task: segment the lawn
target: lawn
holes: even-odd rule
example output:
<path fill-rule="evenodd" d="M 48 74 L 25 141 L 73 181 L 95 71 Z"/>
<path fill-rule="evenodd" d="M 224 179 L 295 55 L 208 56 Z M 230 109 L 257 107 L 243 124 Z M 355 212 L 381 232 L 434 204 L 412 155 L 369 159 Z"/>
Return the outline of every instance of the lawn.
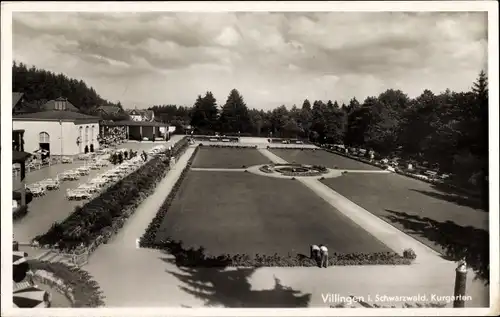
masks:
<path fill-rule="evenodd" d="M 192 167 L 195 168 L 240 168 L 249 166 L 269 163 L 269 160 L 265 157 L 256 149 L 246 149 L 218 148 L 200 147 L 200 148 L 194 160 Z"/>
<path fill-rule="evenodd" d="M 314 150 L 307 149 L 302 150 L 282 149 L 270 149 L 271 152 L 290 163 L 295 163 L 315 165 L 322 165 L 330 168 L 334 168 L 350 170 L 379 170 L 379 168 L 335 154 L 320 149 Z"/>
<path fill-rule="evenodd" d="M 458 259 L 464 256 L 475 269 L 482 270 L 481 275 L 487 274 L 485 266 L 488 262 L 488 214 L 478 202 L 470 201 L 436 189 L 433 185 L 397 174 L 370 174 L 347 174 L 338 178 L 326 179 L 322 181 L 326 185 L 365 209 L 376 215 L 435 250 L 453 259 Z"/>
<path fill-rule="evenodd" d="M 186 248 L 203 246 L 210 255 L 245 253 L 250 255 L 259 254 L 308 254 L 310 244 L 324 244 L 329 247 L 330 253 L 377 252 L 390 252 L 391 250 L 318 197 L 311 191 L 297 181 L 263 177 L 244 172 L 238 173 L 199 171 L 190 171 L 176 196 L 157 233 L 156 240 L 160 241 L 169 238 L 182 241 Z"/>

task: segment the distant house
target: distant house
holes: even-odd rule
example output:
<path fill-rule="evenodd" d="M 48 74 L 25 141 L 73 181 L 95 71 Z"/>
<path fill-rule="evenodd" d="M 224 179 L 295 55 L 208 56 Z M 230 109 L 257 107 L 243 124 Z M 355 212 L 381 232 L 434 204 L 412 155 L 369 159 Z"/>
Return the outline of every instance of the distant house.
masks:
<path fill-rule="evenodd" d="M 14 114 L 19 113 L 23 113 L 27 112 L 26 101 L 25 103 L 24 97 L 24 93 L 14 92 L 12 94 L 12 113 Z"/>
<path fill-rule="evenodd" d="M 112 105 L 105 105 L 97 107 L 96 112 L 101 115 L 116 115 L 121 113 L 122 111 L 122 109 L 120 107 Z"/>
<path fill-rule="evenodd" d="M 127 110 L 127 112 L 130 116 L 133 121 L 153 122 L 154 120 L 154 112 L 151 110 L 146 110 L 140 109 L 134 108 L 136 109 Z"/>

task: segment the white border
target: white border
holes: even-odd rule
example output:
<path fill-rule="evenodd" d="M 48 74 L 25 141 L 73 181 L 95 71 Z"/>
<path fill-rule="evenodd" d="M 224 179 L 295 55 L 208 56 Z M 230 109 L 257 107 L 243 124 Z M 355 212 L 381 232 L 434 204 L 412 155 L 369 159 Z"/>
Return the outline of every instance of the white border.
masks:
<path fill-rule="evenodd" d="M 488 58 L 490 134 L 489 146 L 490 150 L 490 276 L 490 305 L 496 305 L 489 308 L 441 309 L 328 309 L 317 308 L 295 309 L 224 309 L 142 308 L 62 309 L 40 309 L 24 310 L 5 307 L 12 307 L 12 268 L 11 263 L 12 215 L 10 211 L 10 199 L 2 199 L 2 209 L 8 212 L 1 212 L 2 232 L 1 272 L 2 276 L 1 293 L 2 315 L 15 316 L 94 316 L 150 316 L 164 314 L 183 316 L 248 316 L 265 315 L 288 316 L 353 316 L 362 314 L 367 316 L 400 315 L 428 316 L 433 315 L 496 315 L 500 313 L 499 279 L 499 227 L 498 198 L 494 193 L 499 193 L 499 150 L 499 124 L 499 98 L 498 89 L 499 85 L 498 68 L 498 3 L 494 1 L 447 1 L 329 2 L 325 1 L 305 2 L 259 2 L 255 1 L 249 2 L 122 2 L 2 2 L 1 21 L 1 80 L 1 103 L 2 107 L 1 128 L 1 142 L 2 146 L 1 157 L 2 162 L 11 162 L 13 152 L 9 151 L 12 135 L 11 109 L 12 87 L 11 69 L 12 55 L 12 11 L 58 11 L 63 12 L 78 11 L 107 12 L 112 11 L 129 12 L 160 11 L 180 11 L 203 12 L 232 11 L 364 11 L 372 12 L 381 11 L 488 11 Z M 1 189 L 2 197 L 10 197 L 12 192 L 11 165 L 7 163 L 1 165 L 2 184 Z"/>

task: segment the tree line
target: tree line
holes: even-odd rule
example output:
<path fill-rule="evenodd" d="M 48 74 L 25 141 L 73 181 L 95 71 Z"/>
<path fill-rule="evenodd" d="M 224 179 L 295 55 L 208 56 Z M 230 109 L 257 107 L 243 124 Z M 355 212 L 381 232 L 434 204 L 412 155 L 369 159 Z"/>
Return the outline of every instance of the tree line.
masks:
<path fill-rule="evenodd" d="M 211 92 L 206 92 L 204 96 L 199 95 L 192 107 L 171 105 L 151 107 L 158 120 L 171 123 L 181 128 L 187 125 L 194 127 L 195 133 L 206 134 L 220 133 L 228 135 L 255 136 L 285 138 L 300 138 L 323 144 L 343 144 L 347 146 L 365 148 L 385 156 L 396 156 L 438 166 L 440 171 L 469 176 L 480 171 L 487 175 L 488 163 L 488 78 L 482 70 L 469 91 L 461 92 L 445 91 L 438 94 L 426 89 L 417 98 L 411 98 L 401 90 L 389 89 L 376 96 L 371 96 L 360 102 L 354 97 L 346 104 L 335 101 L 305 100 L 299 108 L 295 104 L 289 109 L 283 105 L 268 111 L 248 108 L 242 95 L 235 89 L 231 90 L 224 104 L 218 106 L 217 101 Z"/>
<path fill-rule="evenodd" d="M 128 117 L 119 101 L 115 103 L 104 99 L 96 92 L 94 88 L 90 87 L 82 80 L 70 78 L 61 73 L 57 74 L 53 72 L 37 68 L 33 66 L 29 68 L 26 64 L 14 62 L 12 68 L 12 86 L 13 92 L 20 92 L 24 94 L 25 105 L 23 109 L 27 112 L 36 112 L 41 111 L 44 104 L 49 101 L 62 97 L 66 98 L 84 114 L 93 115 L 97 115 L 97 108 L 101 106 L 115 106 L 121 109 L 120 113 L 104 115 L 103 119 L 108 120 L 121 120 L 128 119 Z"/>

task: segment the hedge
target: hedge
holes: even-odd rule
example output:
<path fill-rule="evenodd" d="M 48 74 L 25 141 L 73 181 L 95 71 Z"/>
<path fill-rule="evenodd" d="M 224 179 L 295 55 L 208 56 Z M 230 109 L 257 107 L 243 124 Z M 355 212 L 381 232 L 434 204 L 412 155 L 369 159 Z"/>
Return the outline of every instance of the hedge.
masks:
<path fill-rule="evenodd" d="M 192 155 L 189 159 L 187 163 L 173 187 L 165 200 L 159 209 L 156 215 L 148 226 L 144 234 L 140 239 L 139 244 L 140 247 L 149 248 L 154 248 L 157 231 L 160 227 L 168 211 L 171 204 L 175 197 L 193 162 L 200 147 L 196 147 Z"/>
<path fill-rule="evenodd" d="M 136 209 L 139 204 L 154 191 L 157 184 L 165 175 L 169 169 L 170 159 L 164 155 L 158 155 L 146 163 L 137 170 L 107 189 L 102 194 L 80 207 L 76 207 L 74 212 L 60 223 L 54 223 L 47 233 L 34 238 L 41 245 L 56 247 L 62 250 L 71 252 L 77 248 L 95 246 L 94 242 L 106 242 L 111 236 L 122 228 L 126 220 Z M 179 157 L 187 148 L 189 143 L 185 137 L 172 148 L 172 156 Z"/>
<path fill-rule="evenodd" d="M 311 267 L 318 266 L 318 262 L 303 255 L 280 255 L 276 253 L 273 255 L 257 254 L 253 255 L 245 254 L 225 254 L 214 256 L 205 254 L 204 248 L 193 249 L 195 248 L 185 249 L 180 241 L 168 240 L 158 243 L 154 243 L 153 236 L 148 236 L 147 242 L 142 246 L 164 250 L 175 256 L 176 265 L 190 267 Z M 358 253 L 340 254 L 334 253 L 329 255 L 329 266 L 376 265 L 408 265 L 412 263 L 414 259 L 404 257 L 394 252 L 378 252 L 376 253 Z"/>
<path fill-rule="evenodd" d="M 104 306 L 104 297 L 97 282 L 91 277 L 89 273 L 76 267 L 69 266 L 63 263 L 53 263 L 44 261 L 28 260 L 29 265 L 33 275 L 34 280 L 48 285 L 56 289 L 68 298 L 74 308 L 87 308 L 100 307 Z M 39 274 L 43 272 L 44 274 Z"/>

